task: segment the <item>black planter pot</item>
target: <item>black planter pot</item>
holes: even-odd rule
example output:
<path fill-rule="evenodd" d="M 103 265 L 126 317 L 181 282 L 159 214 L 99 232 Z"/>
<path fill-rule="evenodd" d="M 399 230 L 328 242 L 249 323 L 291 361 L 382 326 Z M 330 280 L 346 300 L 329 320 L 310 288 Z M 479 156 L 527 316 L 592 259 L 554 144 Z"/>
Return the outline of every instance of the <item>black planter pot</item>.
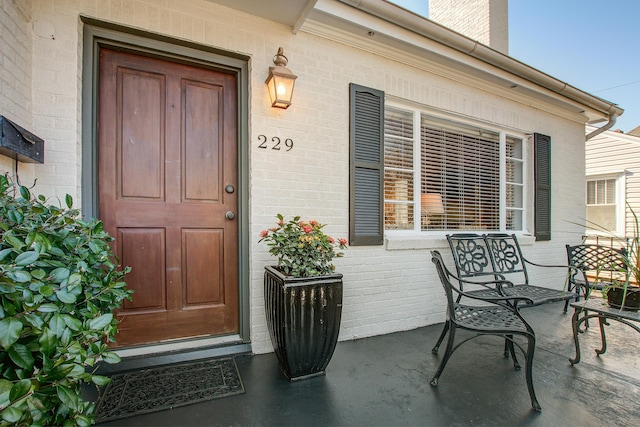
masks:
<path fill-rule="evenodd" d="M 633 287 L 629 286 L 626 290 L 626 297 L 623 304 L 623 298 L 625 290 L 622 288 L 610 288 L 607 292 L 607 299 L 610 306 L 614 308 L 622 308 L 623 310 L 636 311 L 640 310 L 640 287 Z"/>
<path fill-rule="evenodd" d="M 333 354 L 338 338 L 341 319 L 343 287 L 342 274 L 336 273 L 330 275 L 301 278 L 294 278 L 283 274 L 274 267 L 265 267 L 264 283 L 265 307 L 268 328 L 273 346 L 282 371 L 287 378 L 294 381 L 325 374 L 325 370 Z"/>

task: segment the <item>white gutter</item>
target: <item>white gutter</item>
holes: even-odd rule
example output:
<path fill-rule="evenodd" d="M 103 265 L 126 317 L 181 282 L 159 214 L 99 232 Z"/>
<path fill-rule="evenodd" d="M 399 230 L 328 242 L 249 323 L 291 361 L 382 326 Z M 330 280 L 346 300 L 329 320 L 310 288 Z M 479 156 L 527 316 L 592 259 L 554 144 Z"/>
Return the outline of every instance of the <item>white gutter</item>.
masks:
<path fill-rule="evenodd" d="M 617 115 L 613 114 L 611 114 L 607 123 L 601 127 L 596 129 L 589 133 L 585 136 L 585 141 L 586 141 L 592 138 L 609 129 L 615 124 L 617 117 Z"/>
<path fill-rule="evenodd" d="M 522 78 L 562 96 L 595 110 L 609 117 L 609 122 L 603 127 L 598 129 L 599 133 L 613 126 L 616 117 L 625 111 L 615 104 L 589 94 L 489 47 L 463 35 L 384 0 L 337 0 L 374 16 L 397 25 L 463 53 Z"/>

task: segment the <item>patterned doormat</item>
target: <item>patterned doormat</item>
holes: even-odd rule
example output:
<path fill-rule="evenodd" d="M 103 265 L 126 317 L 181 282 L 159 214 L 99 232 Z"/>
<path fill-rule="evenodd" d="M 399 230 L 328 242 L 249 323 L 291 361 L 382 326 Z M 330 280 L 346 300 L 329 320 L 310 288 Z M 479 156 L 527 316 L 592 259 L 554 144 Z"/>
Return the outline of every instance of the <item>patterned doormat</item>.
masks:
<path fill-rule="evenodd" d="M 221 359 L 217 358 L 172 365 L 167 365 L 112 375 L 111 380 L 102 393 L 96 405 L 97 422 L 103 422 L 163 410 L 243 393 L 244 389 L 234 358 Z"/>

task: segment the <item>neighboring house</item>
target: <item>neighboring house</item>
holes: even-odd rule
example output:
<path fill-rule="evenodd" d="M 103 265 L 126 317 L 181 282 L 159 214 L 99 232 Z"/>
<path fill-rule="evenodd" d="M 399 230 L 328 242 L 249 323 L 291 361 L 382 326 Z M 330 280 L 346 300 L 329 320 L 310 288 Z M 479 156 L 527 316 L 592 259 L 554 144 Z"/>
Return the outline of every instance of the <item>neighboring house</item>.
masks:
<path fill-rule="evenodd" d="M 34 192 L 63 200 L 68 192 L 87 216 L 99 216 L 116 239 L 114 247 L 122 263 L 134 267 L 127 280 L 136 293 L 124 307 L 118 342 L 122 356 L 185 348 L 220 346 L 262 353 L 272 351 L 263 308 L 263 266 L 275 263 L 259 240 L 259 232 L 275 223 L 277 213 L 319 220 L 334 237 L 349 237 L 350 249 L 335 263 L 346 279 L 340 340 L 346 340 L 420 327 L 445 320 L 445 300 L 429 252 L 439 248 L 451 262 L 445 234 L 463 231 L 517 233 L 528 259 L 556 264 L 565 258 L 565 244 L 580 241 L 581 228 L 568 221 L 585 217 L 584 124 L 603 122 L 623 110 L 453 31 L 382 0 L 5 0 L 0 11 L 3 39 L 0 49 L 0 114 L 45 140 L 44 164 L 22 163 L 0 155 L 0 168 L 29 186 L 37 179 Z M 272 109 L 265 81 L 279 46 L 289 60 L 287 67 L 297 76 L 291 108 Z M 563 287 L 565 272 L 545 276 L 545 284 Z"/>
<path fill-rule="evenodd" d="M 588 234 L 631 236 L 635 233 L 635 221 L 631 208 L 635 213 L 640 213 L 640 136 L 636 129 L 627 134 L 616 131 L 606 131 L 586 141 L 586 206 L 587 230 Z M 587 133 L 593 131 L 595 127 L 587 126 Z"/>
<path fill-rule="evenodd" d="M 626 132 L 627 135 L 636 136 L 636 137 L 640 137 L 640 126 L 637 126 L 637 127 L 628 132 Z"/>

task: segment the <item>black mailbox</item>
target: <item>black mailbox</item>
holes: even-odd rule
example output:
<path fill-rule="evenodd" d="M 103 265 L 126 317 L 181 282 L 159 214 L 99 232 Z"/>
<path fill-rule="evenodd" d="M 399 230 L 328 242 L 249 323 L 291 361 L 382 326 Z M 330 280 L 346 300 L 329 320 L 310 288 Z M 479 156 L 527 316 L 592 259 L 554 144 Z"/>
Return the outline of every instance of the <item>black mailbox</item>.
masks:
<path fill-rule="evenodd" d="M 37 163 L 44 163 L 44 140 L 40 138 L 9 120 L 5 117 L 0 115 L 0 154 L 4 155 L 11 158 L 17 158 L 20 162 Z"/>

